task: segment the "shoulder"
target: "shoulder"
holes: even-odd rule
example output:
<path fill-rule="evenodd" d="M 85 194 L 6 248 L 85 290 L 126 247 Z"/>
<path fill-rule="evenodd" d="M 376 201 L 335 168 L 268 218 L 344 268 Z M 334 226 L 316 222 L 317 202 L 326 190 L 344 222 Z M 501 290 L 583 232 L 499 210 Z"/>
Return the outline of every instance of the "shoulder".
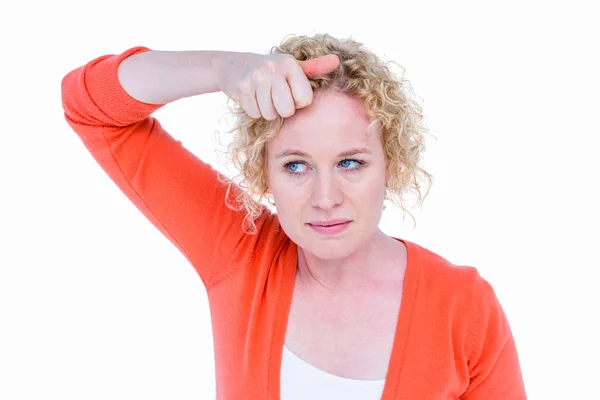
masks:
<path fill-rule="evenodd" d="M 458 294 L 462 293 L 471 299 L 483 279 L 475 266 L 456 264 L 451 262 L 443 256 L 435 252 L 415 243 L 410 243 L 412 248 L 417 266 L 419 283 L 420 289 L 433 290 L 438 293 L 448 295 Z"/>
<path fill-rule="evenodd" d="M 483 277 L 475 266 L 455 264 L 451 262 L 445 257 L 417 244 L 411 243 L 412 248 L 415 254 L 416 270 L 417 289 L 424 302 L 430 306 L 437 306 L 439 310 L 449 313 L 463 324 L 469 325 L 475 323 L 483 314 L 500 312 L 500 306 L 492 285 Z"/>

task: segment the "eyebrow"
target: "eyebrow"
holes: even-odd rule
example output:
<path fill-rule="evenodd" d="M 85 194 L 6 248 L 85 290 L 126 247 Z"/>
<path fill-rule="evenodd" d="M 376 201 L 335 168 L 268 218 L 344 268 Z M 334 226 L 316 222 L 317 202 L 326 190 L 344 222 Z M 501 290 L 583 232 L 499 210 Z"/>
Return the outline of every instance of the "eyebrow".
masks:
<path fill-rule="evenodd" d="M 337 155 L 337 157 L 347 157 L 352 156 L 358 154 L 366 154 L 370 155 L 372 153 L 369 149 L 362 147 L 356 147 L 342 152 Z M 307 158 L 311 158 L 308 154 L 297 149 L 288 149 L 278 153 L 275 158 L 281 158 L 287 156 L 294 155 Z"/>

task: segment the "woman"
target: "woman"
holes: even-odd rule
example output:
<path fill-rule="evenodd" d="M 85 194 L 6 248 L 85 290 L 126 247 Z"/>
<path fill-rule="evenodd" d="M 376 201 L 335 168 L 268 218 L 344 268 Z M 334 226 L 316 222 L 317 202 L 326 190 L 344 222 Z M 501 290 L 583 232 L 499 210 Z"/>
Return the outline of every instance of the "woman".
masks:
<path fill-rule="evenodd" d="M 409 99 L 402 83 L 374 55 L 355 40 L 340 40 L 328 35 L 290 37 L 268 54 L 217 51 L 155 51 L 138 46 L 116 55 L 103 55 L 68 73 L 61 82 L 65 118 L 106 173 L 143 214 L 185 255 L 198 273 L 208 293 L 214 337 L 217 399 L 521 399 L 526 398 L 517 352 L 509 324 L 490 284 L 472 267 L 455 265 L 413 242 L 385 235 L 378 227 L 386 197 L 402 207 L 402 192 L 412 189 L 420 195 L 417 174 L 431 176 L 417 166 L 422 146 L 421 109 Z M 241 174 L 239 185 L 224 177 L 183 147 L 150 115 L 164 105 L 182 98 L 221 90 L 235 102 L 232 110 L 237 117 L 229 153 Z M 275 214 L 260 202 L 267 197 L 277 207 Z"/>

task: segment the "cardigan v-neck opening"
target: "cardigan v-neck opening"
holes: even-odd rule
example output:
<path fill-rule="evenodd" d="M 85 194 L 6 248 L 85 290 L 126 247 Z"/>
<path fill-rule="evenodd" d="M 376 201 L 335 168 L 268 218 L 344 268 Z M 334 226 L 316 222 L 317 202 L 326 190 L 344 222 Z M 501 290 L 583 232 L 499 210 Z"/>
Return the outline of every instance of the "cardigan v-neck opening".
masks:
<path fill-rule="evenodd" d="M 400 380 L 400 376 L 404 363 L 404 355 L 413 315 L 413 309 L 418 281 L 418 248 L 409 241 L 393 237 L 393 238 L 405 244 L 407 251 L 407 262 L 403 285 L 403 290 L 397 320 L 394 339 L 381 400 L 393 400 Z M 297 245 L 290 241 L 290 247 L 288 255 L 288 259 L 284 260 L 286 268 L 283 275 L 285 281 L 282 285 L 276 312 L 277 314 L 270 350 L 267 395 L 269 400 L 280 400 L 281 368 L 283 349 L 295 282 L 296 268 L 287 268 L 287 266 L 297 265 Z"/>

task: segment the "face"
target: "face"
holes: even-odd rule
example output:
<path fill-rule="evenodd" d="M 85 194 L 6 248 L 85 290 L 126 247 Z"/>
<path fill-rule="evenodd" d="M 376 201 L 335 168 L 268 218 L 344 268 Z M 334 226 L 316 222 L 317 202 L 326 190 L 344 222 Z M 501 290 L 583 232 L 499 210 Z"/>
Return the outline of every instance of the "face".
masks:
<path fill-rule="evenodd" d="M 267 145 L 267 170 L 269 187 L 275 202 L 280 223 L 285 232 L 298 246 L 320 258 L 329 260 L 346 257 L 358 249 L 371 239 L 378 229 L 385 197 L 386 163 L 379 133 L 365 135 L 369 120 L 360 101 L 342 93 L 331 91 L 315 91 L 312 104 L 297 111 L 291 118 L 286 118 L 280 131 Z M 318 233 L 309 223 L 316 221 L 329 221 L 336 219 L 351 220 L 343 231 L 335 234 Z"/>

